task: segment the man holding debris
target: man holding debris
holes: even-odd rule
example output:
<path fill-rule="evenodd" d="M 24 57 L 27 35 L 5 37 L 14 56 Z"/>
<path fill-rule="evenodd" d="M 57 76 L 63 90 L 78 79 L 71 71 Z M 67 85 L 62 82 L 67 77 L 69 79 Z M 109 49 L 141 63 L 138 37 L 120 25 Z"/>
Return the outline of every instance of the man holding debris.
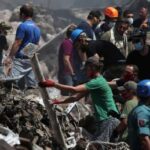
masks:
<path fill-rule="evenodd" d="M 100 62 L 98 57 L 94 56 L 90 57 L 89 57 L 85 65 L 85 68 L 87 76 L 90 80 L 89 82 L 76 86 L 69 86 L 57 83 L 56 83 L 52 80 L 48 80 L 40 82 L 38 86 L 45 87 L 54 87 L 59 89 L 78 93 L 77 95 L 68 98 L 63 101 L 56 100 L 51 103 L 56 104 L 58 104 L 69 103 L 77 101 L 83 97 L 88 93 L 90 93 L 92 98 L 94 110 L 94 112 L 96 120 L 96 131 L 92 136 L 90 140 L 95 140 L 110 141 L 113 131 L 119 123 L 119 121 L 115 118 L 114 118 L 110 115 L 110 111 L 112 112 L 118 113 L 115 103 L 113 99 L 113 95 L 111 89 L 108 84 L 107 82 L 100 73 L 100 69 L 102 68 L 103 64 Z"/>
<path fill-rule="evenodd" d="M 34 76 L 28 56 L 25 55 L 24 50 L 26 46 L 30 44 L 34 45 L 38 45 L 40 38 L 40 30 L 32 19 L 33 15 L 33 9 L 31 5 L 25 4 L 20 9 L 20 18 L 23 22 L 21 23 L 17 29 L 16 33 L 16 37 L 9 54 L 4 63 L 7 66 L 5 67 L 9 66 L 13 63 L 14 66 L 11 68 L 10 66 L 11 71 L 14 76 L 19 78 L 23 78 L 25 82 L 25 87 L 27 88 L 36 86 L 36 82 Z"/>

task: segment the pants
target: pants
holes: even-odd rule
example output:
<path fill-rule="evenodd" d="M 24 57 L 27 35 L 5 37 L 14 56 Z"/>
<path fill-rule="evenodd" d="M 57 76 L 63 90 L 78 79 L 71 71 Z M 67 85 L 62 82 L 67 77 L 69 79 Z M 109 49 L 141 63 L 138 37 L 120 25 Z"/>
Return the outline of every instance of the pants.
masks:
<path fill-rule="evenodd" d="M 23 59 L 15 58 L 13 62 L 13 68 L 12 66 L 11 76 L 10 74 L 7 78 L 6 76 L 6 81 L 9 80 L 16 80 L 18 85 L 19 85 L 19 88 L 24 89 L 24 88 L 33 87 L 37 86 L 37 82 L 35 78 L 35 76 L 32 69 L 31 64 L 29 59 Z"/>
<path fill-rule="evenodd" d="M 101 141 L 110 142 L 112 139 L 113 133 L 116 128 L 119 124 L 120 121 L 118 119 L 111 117 L 109 119 L 101 121 L 96 121 L 95 126 L 96 130 L 94 134 L 91 134 L 86 131 L 83 129 L 82 133 L 84 137 L 85 136 L 88 139 L 92 141 L 98 140 Z"/>
<path fill-rule="evenodd" d="M 66 85 L 68 85 L 72 86 L 74 84 L 73 81 L 72 76 L 68 74 L 62 74 L 64 73 L 58 75 L 58 79 L 59 83 Z M 70 92 L 61 90 L 61 95 L 65 96 L 69 96 L 71 93 Z"/>

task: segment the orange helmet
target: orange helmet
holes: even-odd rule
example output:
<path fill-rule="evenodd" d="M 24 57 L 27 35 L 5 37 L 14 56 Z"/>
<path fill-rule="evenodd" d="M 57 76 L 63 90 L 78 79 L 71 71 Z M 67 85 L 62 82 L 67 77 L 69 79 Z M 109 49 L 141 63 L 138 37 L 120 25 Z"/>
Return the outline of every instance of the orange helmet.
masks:
<path fill-rule="evenodd" d="M 117 18 L 118 16 L 118 10 L 113 7 L 109 7 L 105 8 L 104 12 L 105 16 L 107 16 L 111 18 Z"/>

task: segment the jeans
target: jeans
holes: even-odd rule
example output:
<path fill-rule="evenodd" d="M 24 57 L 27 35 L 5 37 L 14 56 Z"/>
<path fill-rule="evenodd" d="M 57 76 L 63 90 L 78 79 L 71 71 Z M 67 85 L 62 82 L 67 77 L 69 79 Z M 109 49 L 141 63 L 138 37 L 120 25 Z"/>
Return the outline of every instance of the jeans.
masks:
<path fill-rule="evenodd" d="M 68 74 L 62 74 L 64 73 L 58 75 L 58 79 L 59 83 L 66 85 L 68 85 L 72 86 L 74 84 L 73 81 L 72 76 Z M 61 90 L 61 95 L 65 96 L 69 96 L 71 93 L 70 92 Z"/>
<path fill-rule="evenodd" d="M 29 87 L 33 87 L 37 86 L 37 82 L 35 78 L 35 76 L 32 69 L 31 64 L 29 59 L 23 59 L 15 58 L 13 62 L 13 65 L 11 73 L 9 76 L 5 77 L 5 81 L 9 81 L 11 80 L 14 81 L 15 79 L 20 89 L 24 89 Z"/>

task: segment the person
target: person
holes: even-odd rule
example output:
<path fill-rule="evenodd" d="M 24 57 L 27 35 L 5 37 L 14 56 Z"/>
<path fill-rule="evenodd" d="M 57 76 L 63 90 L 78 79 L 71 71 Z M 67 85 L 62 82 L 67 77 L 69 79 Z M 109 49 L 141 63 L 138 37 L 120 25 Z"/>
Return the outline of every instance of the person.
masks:
<path fill-rule="evenodd" d="M 23 22 L 18 26 L 16 33 L 16 37 L 14 42 L 10 50 L 10 52 L 6 59 L 5 58 L 4 63 L 6 66 L 10 66 L 10 63 L 11 65 L 13 61 L 13 67 L 9 68 L 12 69 L 11 73 L 13 76 L 23 78 L 25 81 L 25 88 L 35 87 L 37 84 L 32 70 L 29 58 L 24 53 L 24 49 L 28 44 L 32 43 L 33 45 L 37 45 L 39 44 L 40 36 L 41 35 L 40 30 L 33 20 L 32 21 L 33 13 L 33 8 L 31 5 L 28 4 L 22 5 L 20 9 L 20 18 Z"/>
<path fill-rule="evenodd" d="M 132 110 L 128 117 L 128 131 L 129 145 L 130 143 L 131 150 L 150 150 L 150 80 L 146 79 L 148 80 L 143 80 L 138 83 L 137 86 L 137 95 L 139 98 L 139 105 Z"/>
<path fill-rule="evenodd" d="M 114 79 L 108 82 L 108 84 L 112 87 L 110 88 L 117 89 L 119 87 L 123 86 L 126 82 L 131 81 L 133 81 L 137 83 L 139 79 L 138 78 L 139 70 L 137 66 L 136 65 L 129 64 L 125 65 L 125 66 L 123 70 L 120 78 L 119 79 L 115 79 L 114 81 Z"/>
<path fill-rule="evenodd" d="M 130 26 L 132 26 L 134 21 L 134 15 L 132 11 L 128 9 L 124 10 L 123 14 L 123 18 L 127 19 L 129 22 Z"/>
<path fill-rule="evenodd" d="M 118 20 L 115 26 L 116 27 L 111 28 L 110 30 L 106 32 L 101 36 L 101 40 L 109 41 L 110 42 L 114 44 L 120 51 L 124 56 L 126 58 L 129 52 L 128 49 L 128 41 L 126 33 L 127 29 L 128 31 L 129 26 L 129 22 L 126 20 L 121 19 L 123 20 Z"/>
<path fill-rule="evenodd" d="M 106 7 L 104 10 L 104 13 L 105 17 L 104 21 L 101 21 L 97 26 L 95 30 L 95 32 L 97 39 L 100 39 L 103 34 L 104 33 L 108 31 L 113 27 L 114 27 L 119 15 L 118 10 L 116 8 L 109 6 L 110 7 Z"/>
<path fill-rule="evenodd" d="M 2 65 L 3 59 L 4 53 L 3 55 L 4 50 L 7 51 L 9 47 L 9 46 L 6 36 L 7 36 L 7 32 L 11 30 L 12 28 L 12 27 L 4 22 L 0 22 L 0 67 Z"/>
<path fill-rule="evenodd" d="M 63 41 L 60 46 L 58 56 L 58 79 L 59 83 L 61 83 L 67 85 L 74 85 L 75 71 L 74 73 L 73 64 L 73 44 L 71 39 L 70 38 L 72 31 L 77 27 L 74 25 L 70 25 L 67 30 L 66 32 L 66 36 L 67 36 Z M 69 92 L 63 91 L 61 91 L 61 95 L 65 96 L 69 95 Z"/>
<path fill-rule="evenodd" d="M 94 32 L 94 28 L 98 25 L 101 20 L 101 12 L 98 10 L 94 10 L 90 11 L 90 12 L 87 17 L 87 20 L 86 21 L 82 21 L 77 27 L 78 29 L 82 29 L 87 35 L 88 37 L 94 40 L 96 40 L 96 37 Z"/>
<path fill-rule="evenodd" d="M 150 37 L 148 37 L 148 32 L 145 34 L 142 33 L 144 32 L 141 32 L 137 35 L 133 36 L 132 40 L 135 48 L 135 50 L 134 50 L 130 53 L 129 54 L 127 57 L 126 64 L 132 64 L 136 65 L 139 69 L 139 80 L 145 79 L 149 79 L 150 77 L 150 70 L 148 69 L 149 67 L 150 50 L 150 43 L 146 43 L 146 41 L 148 41 Z"/>
<path fill-rule="evenodd" d="M 39 84 L 40 87 L 54 87 L 61 90 L 63 89 L 64 90 L 78 93 L 78 94 L 61 101 L 59 100 L 55 100 L 51 103 L 56 104 L 60 104 L 69 103 L 77 101 L 90 92 L 93 103 L 94 111 L 94 115 L 97 121 L 97 130 L 93 136 L 92 139 L 94 140 L 98 139 L 99 140 L 106 141 L 110 141 L 111 136 L 113 132 L 113 131 L 119 123 L 119 122 L 116 118 L 112 117 L 109 113 L 111 111 L 118 113 L 115 103 L 113 99 L 113 95 L 111 89 L 108 84 L 106 80 L 103 77 L 100 72 L 101 66 L 102 68 L 102 63 L 100 63 L 99 58 L 95 56 L 88 58 L 88 59 L 85 66 L 86 72 L 86 74 L 89 79 L 88 83 L 81 84 L 77 86 L 70 86 L 57 83 L 52 80 L 48 80 L 42 81 Z"/>
<path fill-rule="evenodd" d="M 124 84 L 121 89 L 120 87 L 120 92 L 122 96 L 125 101 L 125 103 L 122 110 L 120 117 L 121 122 L 120 123 L 116 129 L 116 132 L 120 135 L 120 139 L 122 142 L 122 140 L 126 142 L 128 141 L 127 137 L 128 133 L 127 128 L 127 119 L 129 114 L 132 110 L 134 108 L 138 105 L 138 99 L 136 95 L 137 85 L 137 83 L 133 81 L 129 81 L 125 83 Z"/>
<path fill-rule="evenodd" d="M 116 6 L 115 9 L 117 9 L 118 13 L 118 20 L 122 19 L 123 12 L 123 8 L 119 6 Z"/>
<path fill-rule="evenodd" d="M 87 79 L 85 75 L 85 73 L 82 68 L 83 64 L 83 60 L 85 60 L 86 59 L 84 55 L 82 55 L 80 48 L 80 46 L 78 42 L 78 39 L 80 35 L 85 36 L 86 34 L 82 29 L 78 29 L 78 28 L 74 30 L 71 35 L 71 39 L 73 43 L 73 66 L 75 74 L 76 80 L 76 85 L 83 83 L 87 81 Z"/>
<path fill-rule="evenodd" d="M 74 30 L 71 36 L 71 38 L 74 42 L 75 47 L 76 45 L 76 50 L 80 55 L 80 61 L 84 63 L 87 59 L 88 58 L 92 56 L 96 55 L 102 59 L 104 58 L 104 66 L 106 67 L 117 63 L 118 61 L 122 60 L 126 59 L 125 58 L 120 52 L 117 48 L 116 46 L 109 42 L 102 40 L 93 40 L 89 39 L 85 33 L 84 34 L 83 30 Z M 80 32 L 75 32 L 78 31 Z M 75 34 L 76 33 L 78 34 Z"/>
<path fill-rule="evenodd" d="M 139 18 L 135 19 L 133 23 L 133 27 L 136 28 L 143 30 L 149 30 L 150 28 L 150 19 L 148 17 L 148 8 L 144 7 L 141 7 L 139 11 Z"/>

